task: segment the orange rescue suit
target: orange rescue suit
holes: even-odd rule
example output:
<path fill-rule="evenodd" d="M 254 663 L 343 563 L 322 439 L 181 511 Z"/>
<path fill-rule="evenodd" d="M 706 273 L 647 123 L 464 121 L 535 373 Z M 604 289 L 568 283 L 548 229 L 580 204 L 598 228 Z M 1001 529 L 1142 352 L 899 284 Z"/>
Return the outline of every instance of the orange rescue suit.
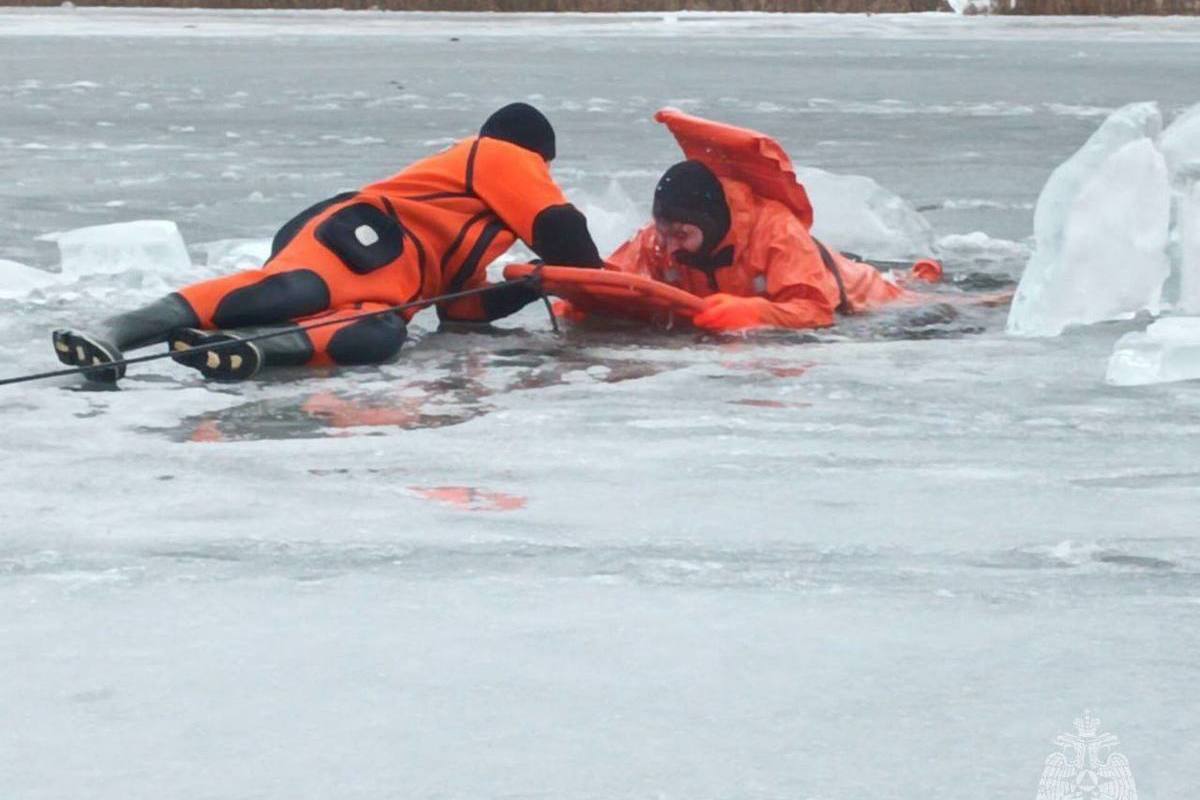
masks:
<path fill-rule="evenodd" d="M 793 211 L 778 201 L 757 196 L 745 183 L 727 178 L 719 178 L 730 212 L 730 228 L 724 239 L 712 249 L 716 253 L 732 248 L 731 264 L 700 268 L 682 263 L 663 250 L 653 224 L 647 225 L 608 258 L 608 268 L 647 276 L 710 300 L 694 320 L 699 326 L 723 329 L 758 327 L 815 328 L 833 325 L 836 312 L 853 313 L 868 310 L 899 299 L 907 293 L 869 265 L 857 262 L 820 245 Z"/>
<path fill-rule="evenodd" d="M 301 321 L 332 313 L 350 315 L 354 310 L 391 306 L 486 285 L 486 266 L 520 239 L 547 261 L 583 266 L 601 265 L 581 214 L 569 204 L 541 156 L 516 144 L 490 137 L 471 137 L 386 179 L 313 206 L 285 225 L 275 237 L 271 257 L 263 268 L 190 285 L 179 292 L 196 313 L 202 328 L 237 328 L 290 320 Z M 503 299 L 504 289 L 525 290 L 519 285 L 442 304 L 437 308 L 442 319 L 487 320 L 512 312 L 528 298 Z M 314 331 L 314 363 L 326 362 L 321 345 L 337 333 L 339 325 Z M 410 320 L 417 309 L 409 309 L 403 316 Z"/>

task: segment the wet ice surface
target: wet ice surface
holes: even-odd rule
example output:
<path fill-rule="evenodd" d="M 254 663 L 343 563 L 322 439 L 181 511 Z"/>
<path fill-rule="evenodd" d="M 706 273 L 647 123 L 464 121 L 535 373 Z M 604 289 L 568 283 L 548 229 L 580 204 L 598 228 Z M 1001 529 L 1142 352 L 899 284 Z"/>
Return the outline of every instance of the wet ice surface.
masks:
<path fill-rule="evenodd" d="M 17 798 L 102 797 L 1031 797 L 1054 738 L 1089 706 L 1120 736 L 1143 796 L 1180 797 L 1200 782 L 1200 750 L 1188 710 L 1198 681 L 1197 384 L 1116 388 L 1103 383 L 1113 342 L 1145 322 L 1101 325 L 1044 341 L 1005 338 L 1005 308 L 961 304 L 961 298 L 1010 288 L 1026 258 L 1034 201 L 1048 174 L 1084 141 L 1109 109 L 1153 98 L 1171 115 L 1193 103 L 1200 26 L 1175 20 L 1159 42 L 1137 32 L 1148 23 L 1022 23 L 1001 37 L 922 38 L 916 24 L 848 18 L 856 38 L 832 38 L 828 17 L 788 38 L 769 28 L 688 29 L 689 22 L 627 24 L 619 34 L 443 21 L 390 38 L 288 28 L 239 39 L 237 16 L 216 15 L 224 35 L 121 38 L 6 36 L 0 49 L 0 258 L 46 268 L 58 261 L 44 233 L 136 219 L 174 219 L 192 249 L 194 266 L 173 277 L 145 271 L 89 278 L 0 302 L 0 361 L 6 374 L 50 366 L 49 329 L 65 320 L 89 321 L 225 267 L 203 243 L 260 237 L 311 200 L 382 175 L 471 128 L 501 101 L 533 97 L 560 128 L 559 178 L 589 209 L 609 210 L 601 235 L 611 244 L 644 213 L 655 176 L 676 154 L 649 113 L 667 103 L 775 133 L 799 163 L 871 177 L 922 209 L 952 253 L 944 304 L 853 320 L 827 332 L 721 339 L 584 326 L 557 338 L 534 307 L 495 332 L 434 332 L 423 315 L 402 361 L 380 370 L 297 373 L 242 387 L 208 385 L 176 365 L 135 368 L 119 393 L 64 382 L 0 389 L 0 709 L 0 796 Z"/>

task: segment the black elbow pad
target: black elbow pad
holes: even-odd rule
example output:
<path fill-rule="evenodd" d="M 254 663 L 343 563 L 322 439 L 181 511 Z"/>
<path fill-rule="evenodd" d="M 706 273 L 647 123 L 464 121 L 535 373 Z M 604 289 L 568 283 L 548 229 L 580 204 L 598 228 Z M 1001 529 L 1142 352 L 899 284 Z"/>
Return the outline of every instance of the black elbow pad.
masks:
<path fill-rule="evenodd" d="M 536 254 L 547 263 L 553 265 L 584 267 L 601 267 L 603 262 L 588 230 L 586 219 L 574 206 L 568 204 L 546 208 L 534 220 L 531 247 Z"/>

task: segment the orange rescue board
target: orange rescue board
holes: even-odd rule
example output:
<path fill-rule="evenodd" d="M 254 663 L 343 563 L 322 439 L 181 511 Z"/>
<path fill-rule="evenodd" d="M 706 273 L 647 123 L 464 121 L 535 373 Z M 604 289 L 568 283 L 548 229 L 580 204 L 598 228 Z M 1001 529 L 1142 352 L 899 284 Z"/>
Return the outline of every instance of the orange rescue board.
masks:
<path fill-rule="evenodd" d="M 691 319 L 701 308 L 702 302 L 700 298 L 688 292 L 646 277 L 611 270 L 552 266 L 542 266 L 541 270 L 542 284 L 546 293 L 563 298 L 582 311 L 607 316 L 641 320 L 652 319 L 668 322 L 674 319 Z M 511 280 L 525 278 L 539 268 L 529 264 L 511 264 L 504 268 L 504 278 Z"/>

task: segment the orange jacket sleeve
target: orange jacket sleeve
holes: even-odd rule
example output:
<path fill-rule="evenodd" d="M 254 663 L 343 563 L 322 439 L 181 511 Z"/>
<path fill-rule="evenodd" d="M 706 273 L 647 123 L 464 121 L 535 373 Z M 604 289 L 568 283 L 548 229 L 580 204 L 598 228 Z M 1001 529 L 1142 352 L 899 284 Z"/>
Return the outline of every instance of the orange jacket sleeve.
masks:
<path fill-rule="evenodd" d="M 825 266 L 815 243 L 798 219 L 782 210 L 765 210 L 755 233 L 755 251 L 762 254 L 763 272 L 766 279 L 766 296 L 758 311 L 763 324 L 772 327 L 795 328 L 827 327 L 833 324 L 839 296 L 836 281 Z"/>
<path fill-rule="evenodd" d="M 467 186 L 526 244 L 544 261 L 557 265 L 598 267 L 602 264 L 598 251 L 589 233 L 584 216 L 570 204 L 551 176 L 548 165 L 538 154 L 505 141 L 482 137 L 477 140 L 475 152 L 468 166 Z"/>

